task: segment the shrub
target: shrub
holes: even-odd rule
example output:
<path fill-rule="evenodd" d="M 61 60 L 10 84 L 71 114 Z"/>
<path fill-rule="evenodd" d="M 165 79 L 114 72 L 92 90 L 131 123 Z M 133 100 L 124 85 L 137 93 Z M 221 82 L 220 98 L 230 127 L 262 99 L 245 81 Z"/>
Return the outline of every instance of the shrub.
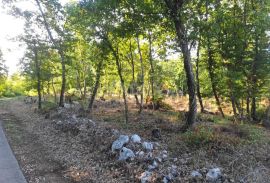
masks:
<path fill-rule="evenodd" d="M 188 145 L 195 146 L 199 146 L 208 144 L 212 142 L 214 142 L 213 141 L 215 137 L 214 131 L 211 127 L 205 126 L 199 125 L 201 126 L 197 126 L 195 129 L 187 131 L 184 135 L 183 137 L 185 141 Z"/>

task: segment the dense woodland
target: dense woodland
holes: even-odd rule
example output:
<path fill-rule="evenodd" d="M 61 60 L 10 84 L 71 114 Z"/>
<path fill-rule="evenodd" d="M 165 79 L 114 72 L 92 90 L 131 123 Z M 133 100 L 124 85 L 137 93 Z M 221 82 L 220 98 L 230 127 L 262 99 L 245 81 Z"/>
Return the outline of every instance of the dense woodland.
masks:
<path fill-rule="evenodd" d="M 231 115 L 237 118 L 260 122 L 265 112 L 270 95 L 270 87 L 269 12 L 270 2 L 266 0 L 230 0 L 215 1 L 211 0 L 199 1 L 169 0 L 139 0 L 135 1 L 129 0 L 121 1 L 117 0 L 75 1 L 62 5 L 56 0 L 33 0 L 31 10 L 16 8 L 17 1 L 7 1 L 6 6 L 8 11 L 15 16 L 25 20 L 25 34 L 17 38 L 28 47 L 20 63 L 21 72 L 8 78 L 3 59 L 1 59 L 1 85 L 0 89 L 3 96 L 23 95 L 38 96 L 38 108 L 42 109 L 42 101 L 47 100 L 57 103 L 61 107 L 74 100 L 78 100 L 87 113 L 91 113 L 95 99 L 106 99 L 116 96 L 123 100 L 125 122 L 129 124 L 129 113 L 128 96 L 137 106 L 139 115 L 147 108 L 156 109 L 163 106 L 162 100 L 167 97 L 188 97 L 188 110 L 186 114 L 186 122 L 183 127 L 184 131 L 195 123 L 197 113 L 213 113 L 222 116 Z M 210 99 L 214 99 L 217 110 L 211 111 L 203 106 Z M 229 105 L 229 113 L 224 111 L 225 104 Z"/>

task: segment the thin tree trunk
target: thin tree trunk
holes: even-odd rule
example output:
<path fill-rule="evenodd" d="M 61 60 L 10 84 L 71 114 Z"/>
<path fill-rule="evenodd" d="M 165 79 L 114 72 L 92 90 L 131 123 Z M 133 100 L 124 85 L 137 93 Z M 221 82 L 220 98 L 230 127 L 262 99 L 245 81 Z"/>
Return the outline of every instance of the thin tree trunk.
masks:
<path fill-rule="evenodd" d="M 132 45 L 130 40 L 130 50 L 131 58 L 132 74 L 132 91 L 133 91 L 136 103 L 136 105 L 140 107 L 141 109 L 141 105 L 138 99 L 137 92 L 137 88 L 135 80 L 135 70 L 134 59 L 132 51 Z M 136 89 L 136 92 L 133 90 Z"/>
<path fill-rule="evenodd" d="M 197 50 L 196 68 L 196 83 L 197 95 L 201 109 L 202 114 L 204 112 L 204 108 L 201 94 L 200 89 L 199 73 L 199 66 L 200 54 L 200 50 L 201 38 L 199 38 Z"/>
<path fill-rule="evenodd" d="M 153 104 L 153 111 L 155 108 L 155 104 L 156 100 L 155 102 L 154 86 L 154 67 L 153 63 L 152 48 L 152 42 L 151 33 L 150 31 L 148 35 L 149 43 L 149 54 L 150 70 L 151 74 L 150 75 L 151 91 Z"/>
<path fill-rule="evenodd" d="M 257 71 L 257 64 L 259 52 L 258 45 L 258 37 L 256 34 L 255 43 L 255 57 L 252 64 L 252 88 L 251 105 L 251 117 L 253 121 L 257 121 L 256 110 L 256 101 L 257 85 L 256 87 L 257 83 L 257 75 L 256 77 Z"/>
<path fill-rule="evenodd" d="M 83 83 L 83 99 L 86 99 L 86 94 L 87 90 L 86 86 L 87 88 L 86 83 L 86 77 L 87 65 L 86 68 L 84 70 Z"/>
<path fill-rule="evenodd" d="M 54 96 L 54 100 L 56 104 L 57 102 L 57 96 L 54 84 L 53 76 L 52 78 L 52 85 Z"/>
<path fill-rule="evenodd" d="M 170 15 L 174 23 L 175 28 L 178 40 L 178 43 L 181 49 L 184 59 L 184 67 L 187 79 L 188 92 L 189 96 L 189 110 L 186 123 L 183 129 L 185 131 L 195 123 L 196 121 L 197 106 L 196 99 L 196 86 L 193 72 L 192 68 L 190 52 L 188 44 L 187 31 L 186 33 L 185 27 L 182 21 L 180 20 L 179 15 L 179 11 L 183 5 L 183 2 L 181 1 L 164 0 L 169 10 Z"/>
<path fill-rule="evenodd" d="M 107 36 L 103 36 L 103 37 L 107 42 L 108 46 L 112 52 L 115 59 L 116 64 L 117 68 L 117 70 L 119 77 L 121 85 L 123 98 L 124 99 L 125 115 L 125 121 L 127 124 L 129 120 L 128 119 L 128 107 L 126 95 L 125 85 L 122 73 L 122 69 L 118 53 L 118 46 L 115 51 L 114 47 L 113 49 L 111 42 L 109 41 Z"/>
<path fill-rule="evenodd" d="M 97 68 L 97 72 L 95 85 L 91 96 L 89 102 L 88 109 L 91 114 L 93 107 L 93 105 L 97 92 L 98 88 L 99 88 L 101 73 L 102 68 L 103 64 L 103 60 L 100 60 L 100 61 Z"/>
<path fill-rule="evenodd" d="M 58 55 L 59 54 L 61 59 L 62 77 L 62 81 L 60 94 L 59 105 L 60 107 L 64 107 L 64 97 L 66 82 L 66 78 L 65 59 L 61 45 L 56 42 L 52 35 L 52 33 L 49 27 L 49 25 L 47 21 L 46 17 L 41 7 L 40 1 L 39 0 L 35 0 L 37 4 L 42 17 L 44 22 L 44 25 L 51 41 L 55 47 L 58 51 Z"/>
<path fill-rule="evenodd" d="M 37 49 L 36 46 L 34 49 L 34 53 L 35 59 L 34 57 L 36 70 L 37 81 L 37 85 L 38 99 L 38 109 L 41 109 L 42 108 L 41 99 L 42 101 L 41 97 L 42 99 L 41 92 L 41 81 L 40 68 L 40 64 L 38 60 L 38 56 Z M 33 45 L 35 46 L 37 45 Z"/>
<path fill-rule="evenodd" d="M 77 65 L 77 69 L 75 70 L 77 70 L 76 75 L 77 84 L 77 88 L 80 92 L 81 98 L 83 98 L 83 93 L 81 87 L 80 78 L 79 69 Z"/>
<path fill-rule="evenodd" d="M 64 107 L 64 98 L 66 83 L 66 74 L 65 63 L 64 56 L 61 50 L 58 51 L 61 53 L 59 53 L 61 57 L 61 61 L 62 73 L 62 82 L 60 94 L 59 106 L 62 107 Z"/>
<path fill-rule="evenodd" d="M 223 111 L 221 107 L 221 105 L 217 91 L 216 83 L 214 79 L 213 64 L 214 64 L 213 55 L 211 47 L 210 36 L 208 32 L 207 37 L 207 52 L 208 60 L 207 58 L 208 66 L 208 71 L 211 83 L 212 89 L 216 102 L 216 103 L 218 107 L 219 112 L 221 113 L 222 117 L 225 117 Z M 206 22 L 208 22 L 208 1 L 206 4 Z"/>
<path fill-rule="evenodd" d="M 128 123 L 128 107 L 127 103 L 126 94 L 125 88 L 124 81 L 122 74 L 122 70 L 119 59 L 118 54 L 116 54 L 115 59 L 117 67 L 118 73 L 120 79 L 121 85 L 123 91 L 122 92 L 124 101 L 125 111 L 125 122 Z"/>
<path fill-rule="evenodd" d="M 248 116 L 250 116 L 250 98 L 249 93 L 246 99 L 246 111 Z"/>
<path fill-rule="evenodd" d="M 143 104 L 144 106 L 143 102 L 144 94 L 143 96 L 144 92 L 144 73 L 143 60 L 141 51 L 139 39 L 138 34 L 136 38 L 137 42 L 137 45 L 140 59 L 141 71 L 141 100 L 140 102 L 141 106 L 140 104 L 139 114 L 141 113 L 143 109 Z"/>

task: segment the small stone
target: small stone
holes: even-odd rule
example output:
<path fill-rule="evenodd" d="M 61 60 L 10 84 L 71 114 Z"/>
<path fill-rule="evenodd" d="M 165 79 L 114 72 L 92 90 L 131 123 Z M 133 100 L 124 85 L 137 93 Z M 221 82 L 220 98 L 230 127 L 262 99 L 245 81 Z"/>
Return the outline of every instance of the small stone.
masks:
<path fill-rule="evenodd" d="M 173 165 L 170 167 L 170 173 L 174 176 L 172 177 L 176 177 L 178 175 L 177 166 Z"/>
<path fill-rule="evenodd" d="M 146 171 L 142 173 L 140 177 L 141 183 L 146 183 L 151 182 L 152 177 L 153 173 L 148 171 Z"/>
<path fill-rule="evenodd" d="M 131 141 L 134 143 L 141 143 L 141 139 L 139 135 L 135 134 L 131 136 Z"/>
<path fill-rule="evenodd" d="M 120 132 L 116 129 L 112 129 L 112 132 L 114 136 L 118 136 Z"/>
<path fill-rule="evenodd" d="M 218 168 L 212 168 L 214 169 L 210 169 L 206 175 L 206 180 L 212 183 L 215 183 L 219 181 L 222 177 L 221 170 Z"/>
<path fill-rule="evenodd" d="M 167 154 L 162 154 L 162 159 L 165 160 L 169 157 L 168 156 Z"/>
<path fill-rule="evenodd" d="M 201 179 L 202 178 L 202 174 L 200 172 L 196 171 L 192 171 L 191 173 L 191 177 L 197 179 Z"/>
<path fill-rule="evenodd" d="M 72 117 L 75 121 L 77 118 L 75 114 L 73 114 Z"/>
<path fill-rule="evenodd" d="M 150 153 L 147 153 L 146 158 L 148 160 L 152 160 L 153 159 L 153 155 L 152 152 L 148 152 Z"/>
<path fill-rule="evenodd" d="M 169 179 L 165 176 L 162 181 L 164 183 L 169 183 L 170 181 L 171 180 L 167 180 Z"/>
<path fill-rule="evenodd" d="M 158 157 L 156 157 L 156 160 L 161 163 L 162 162 L 162 158 Z"/>
<path fill-rule="evenodd" d="M 122 161 L 123 160 L 125 160 L 132 159 L 130 160 L 134 159 L 135 155 L 133 151 L 132 150 L 125 147 L 123 147 L 120 152 L 119 160 Z"/>
<path fill-rule="evenodd" d="M 158 167 L 158 163 L 155 161 L 153 161 L 152 165 L 150 165 L 148 166 L 148 170 L 151 171 L 157 168 Z"/>
<path fill-rule="evenodd" d="M 153 144 L 150 142 L 143 142 L 143 148 L 147 151 L 152 151 L 153 149 Z"/>
<path fill-rule="evenodd" d="M 144 156 L 144 152 L 142 151 L 140 151 L 138 152 L 135 153 L 140 157 L 143 157 Z"/>

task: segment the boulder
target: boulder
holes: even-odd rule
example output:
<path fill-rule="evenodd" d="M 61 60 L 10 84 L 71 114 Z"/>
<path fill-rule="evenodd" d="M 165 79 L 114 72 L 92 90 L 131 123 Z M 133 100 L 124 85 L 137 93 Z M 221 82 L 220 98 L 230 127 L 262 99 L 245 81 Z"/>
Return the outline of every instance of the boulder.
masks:
<path fill-rule="evenodd" d="M 135 155 L 133 151 L 132 150 L 125 147 L 123 147 L 120 152 L 119 160 L 121 161 L 131 159 L 131 160 L 134 159 Z"/>
<path fill-rule="evenodd" d="M 210 169 L 206 175 L 206 179 L 208 182 L 215 183 L 219 182 L 222 177 L 222 174 L 220 169 L 218 168 L 212 168 L 214 169 Z"/>

